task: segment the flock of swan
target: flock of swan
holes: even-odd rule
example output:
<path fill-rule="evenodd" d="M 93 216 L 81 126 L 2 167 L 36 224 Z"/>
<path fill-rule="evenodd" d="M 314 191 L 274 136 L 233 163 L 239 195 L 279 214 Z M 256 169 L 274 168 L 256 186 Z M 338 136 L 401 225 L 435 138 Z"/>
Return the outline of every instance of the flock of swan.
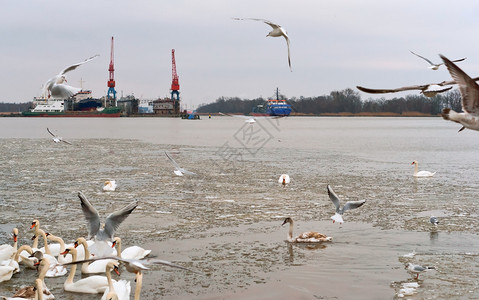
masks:
<path fill-rule="evenodd" d="M 138 204 L 137 200 L 110 214 L 105 220 L 104 227 L 100 230 L 100 217 L 97 211 L 83 193 L 79 191 L 78 195 L 83 213 L 87 222 L 89 238 L 79 237 L 72 243 L 66 244 L 62 238 L 44 231 L 40 226 L 40 220 L 33 220 L 29 229 L 34 231 L 32 246 L 26 244 L 18 247 L 18 239 L 19 231 L 16 227 L 12 231 L 13 245 L 8 244 L 0 245 L 0 282 L 12 280 L 14 274 L 22 272 L 29 272 L 38 269 L 38 273 L 34 283 L 19 290 L 11 297 L 3 297 L 3 299 L 55 299 L 47 284 L 46 278 L 67 276 L 63 286 L 65 291 L 86 294 L 103 294 L 102 299 L 130 299 L 131 285 L 130 281 L 112 279 L 110 271 L 115 271 L 119 275 L 118 266 L 123 263 L 127 271 L 135 274 L 135 292 L 134 299 L 140 299 L 143 271 L 148 270 L 147 265 L 157 264 L 192 271 L 186 268 L 167 261 L 155 259 L 145 259 L 152 251 L 136 245 L 122 249 L 121 238 L 115 235 L 115 231 L 120 225 L 134 210 Z M 89 276 L 75 281 L 77 264 L 81 264 L 81 273 Z M 38 248 L 39 238 L 43 238 L 44 247 Z M 70 271 L 66 270 L 68 265 L 72 265 Z"/>

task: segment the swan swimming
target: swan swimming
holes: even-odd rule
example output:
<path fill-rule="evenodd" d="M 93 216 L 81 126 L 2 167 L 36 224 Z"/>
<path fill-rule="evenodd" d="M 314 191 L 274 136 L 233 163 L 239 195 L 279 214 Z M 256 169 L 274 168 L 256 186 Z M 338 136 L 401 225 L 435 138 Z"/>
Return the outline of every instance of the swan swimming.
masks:
<path fill-rule="evenodd" d="M 108 180 L 106 181 L 105 182 L 103 187 L 103 191 L 115 191 L 115 190 L 117 186 L 116 181 L 114 180 Z"/>
<path fill-rule="evenodd" d="M 414 172 L 413 176 L 416 177 L 432 177 L 437 172 L 422 171 L 418 171 L 418 162 L 416 161 L 414 161 L 410 164 L 413 165 L 414 165 Z"/>
<path fill-rule="evenodd" d="M 287 223 L 289 223 L 288 240 L 288 242 L 295 243 L 315 243 L 328 241 L 332 241 L 332 237 L 329 237 L 323 234 L 316 232 L 304 232 L 297 236 L 298 237 L 293 238 L 293 222 L 292 218 L 288 217 L 287 217 L 282 224 L 282 226 Z"/>
<path fill-rule="evenodd" d="M 283 188 L 287 186 L 286 185 L 290 183 L 290 178 L 288 174 L 283 174 L 279 177 L 278 182 L 279 183 L 283 185 Z"/>

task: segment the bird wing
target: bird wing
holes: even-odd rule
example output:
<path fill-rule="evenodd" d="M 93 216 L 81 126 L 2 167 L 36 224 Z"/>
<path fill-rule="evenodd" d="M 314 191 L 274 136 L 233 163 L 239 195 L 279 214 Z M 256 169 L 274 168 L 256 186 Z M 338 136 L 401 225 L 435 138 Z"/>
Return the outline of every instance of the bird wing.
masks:
<path fill-rule="evenodd" d="M 82 192 L 78 192 L 78 197 L 79 197 L 81 201 L 81 205 L 83 213 L 87 221 L 88 225 L 89 236 L 90 238 L 96 235 L 98 232 L 100 228 L 100 219 L 99 215 L 97 211 L 92 205 Z"/>
<path fill-rule="evenodd" d="M 364 92 L 369 93 L 393 93 L 402 91 L 413 90 L 425 90 L 430 85 L 428 84 L 424 85 L 419 85 L 407 86 L 398 88 L 390 89 L 374 89 L 358 86 L 356 86 L 358 89 Z"/>
<path fill-rule="evenodd" d="M 452 60 L 452 62 L 459 62 L 464 60 L 467 58 L 461 58 L 463 59 Z"/>
<path fill-rule="evenodd" d="M 343 212 L 346 212 L 344 211 L 355 209 L 363 205 L 366 201 L 367 200 L 361 200 L 359 201 L 349 201 L 345 204 L 343 208 Z"/>
<path fill-rule="evenodd" d="M 252 18 L 232 18 L 235 20 L 251 20 L 263 22 L 271 26 L 273 29 L 280 28 L 281 26 L 270 21 L 264 19 Z"/>
<path fill-rule="evenodd" d="M 443 55 L 440 55 L 452 77 L 459 87 L 460 92 L 462 97 L 462 106 L 463 110 L 470 114 L 479 115 L 479 85 L 461 69 Z"/>
<path fill-rule="evenodd" d="M 89 58 L 84 60 L 84 61 L 71 65 L 62 70 L 59 75 L 62 75 L 77 68 L 77 67 L 94 59 L 99 56 L 98 54 Z"/>
<path fill-rule="evenodd" d="M 169 155 L 165 150 L 165 153 L 168 158 L 175 167 L 179 170 L 181 170 L 181 168 L 173 158 L 169 156 Z"/>
<path fill-rule="evenodd" d="M 288 36 L 286 32 L 281 28 L 281 30 L 285 39 L 287 43 L 288 53 L 288 63 L 291 71 L 292 71 L 290 57 L 290 41 Z"/>
<path fill-rule="evenodd" d="M 66 140 L 62 139 L 61 140 L 61 141 L 67 144 L 72 145 L 72 143 Z"/>
<path fill-rule="evenodd" d="M 410 51 L 411 53 L 423 59 L 429 63 L 430 65 L 434 66 L 435 64 L 428 59 L 422 56 L 411 51 Z"/>
<path fill-rule="evenodd" d="M 110 214 L 107 218 L 105 222 L 104 231 L 106 236 L 112 240 L 113 238 L 114 233 L 122 222 L 126 219 L 131 212 L 138 206 L 138 201 L 135 201 L 117 211 Z"/>
<path fill-rule="evenodd" d="M 329 184 L 328 186 L 327 184 L 328 194 L 331 201 L 332 201 L 336 208 L 336 212 L 339 212 L 340 208 L 340 201 L 338 197 Z"/>
<path fill-rule="evenodd" d="M 180 171 L 185 174 L 190 175 L 197 175 L 196 173 L 189 171 L 183 168 L 181 168 Z"/>
<path fill-rule="evenodd" d="M 48 127 L 47 130 L 53 137 L 55 137 L 57 136 L 53 134 L 49 129 Z"/>
<path fill-rule="evenodd" d="M 51 89 L 50 92 L 51 92 L 51 96 L 54 98 L 66 99 L 71 97 L 81 91 L 81 88 L 78 88 L 74 87 L 64 84 L 54 84 Z"/>

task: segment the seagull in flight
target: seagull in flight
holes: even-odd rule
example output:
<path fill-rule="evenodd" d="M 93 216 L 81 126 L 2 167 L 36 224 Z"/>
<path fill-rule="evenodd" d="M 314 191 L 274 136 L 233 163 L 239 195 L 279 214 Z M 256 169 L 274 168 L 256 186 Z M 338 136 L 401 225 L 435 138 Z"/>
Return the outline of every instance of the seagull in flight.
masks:
<path fill-rule="evenodd" d="M 175 168 L 174 173 L 178 176 L 184 176 L 184 174 L 189 175 L 197 175 L 196 173 L 192 172 L 180 167 L 177 163 L 173 158 L 169 156 L 169 155 L 165 150 L 165 154 L 167 157 L 171 162 L 174 166 Z"/>
<path fill-rule="evenodd" d="M 236 117 L 245 119 L 245 122 L 251 124 L 257 123 L 256 122 L 256 120 L 259 119 L 276 119 L 284 117 L 282 116 L 261 116 L 259 117 L 255 116 L 237 115 L 231 114 L 227 114 L 219 112 L 219 114 L 225 116 Z"/>
<path fill-rule="evenodd" d="M 360 86 L 357 86 L 358 89 L 363 92 L 376 94 L 381 93 L 392 93 L 411 90 L 420 90 L 423 95 L 427 97 L 433 97 L 440 93 L 450 90 L 453 87 L 443 87 L 446 85 L 452 85 L 456 83 L 455 81 L 445 81 L 440 83 L 408 86 L 392 89 L 373 89 Z M 477 79 L 479 80 L 479 76 Z"/>
<path fill-rule="evenodd" d="M 96 241 L 90 248 L 91 252 L 99 256 L 107 255 L 111 253 L 111 246 L 108 245 L 108 241 L 112 242 L 115 232 L 121 224 L 138 205 L 138 201 L 135 201 L 117 211 L 110 214 L 105 221 L 104 228 L 100 230 L 100 217 L 98 212 L 92 205 L 82 192 L 78 192 L 78 196 L 81 201 L 81 207 L 84 215 L 87 221 L 88 231 L 90 240 L 92 238 Z"/>
<path fill-rule="evenodd" d="M 439 67 L 445 63 L 434 64 L 433 62 L 426 58 L 422 56 L 411 51 L 409 51 L 413 54 L 423 59 L 429 63 L 430 65 L 430 67 L 429 68 L 433 70 L 438 70 Z M 467 58 L 463 58 L 461 59 L 451 61 L 453 62 L 457 62 L 465 60 Z"/>
<path fill-rule="evenodd" d="M 68 141 L 63 139 L 63 138 L 52 133 L 49 129 L 48 127 L 47 130 L 52 136 L 52 140 L 56 143 L 63 142 L 67 144 L 72 145 L 72 143 Z"/>
<path fill-rule="evenodd" d="M 273 30 L 268 33 L 267 36 L 275 37 L 279 37 L 283 36 L 285 39 L 287 44 L 288 52 L 288 63 L 291 71 L 292 71 L 290 57 L 290 41 L 287 33 L 286 30 L 279 25 L 267 20 L 262 19 L 250 18 L 244 18 L 246 19 L 240 18 L 232 18 L 235 20 L 251 20 L 265 22 L 263 23 L 267 24 L 273 28 Z"/>
<path fill-rule="evenodd" d="M 330 218 L 333 220 L 333 223 L 337 221 L 341 224 L 343 223 L 343 219 L 342 217 L 343 213 L 349 210 L 355 209 L 363 205 L 366 201 L 367 200 L 353 201 L 348 201 L 341 209 L 340 205 L 340 201 L 339 198 L 335 193 L 331 187 L 330 185 L 327 185 L 328 194 L 330 199 L 333 203 L 335 206 L 336 210 L 335 215 Z"/>
<path fill-rule="evenodd" d="M 81 89 L 66 85 L 64 82 L 67 82 L 65 74 L 70 71 L 75 70 L 79 66 L 88 62 L 94 59 L 100 55 L 95 55 L 83 61 L 69 66 L 64 69 L 57 75 L 49 79 L 43 86 L 43 96 L 49 98 L 51 97 L 61 99 L 66 99 L 72 96 L 81 91 Z"/>

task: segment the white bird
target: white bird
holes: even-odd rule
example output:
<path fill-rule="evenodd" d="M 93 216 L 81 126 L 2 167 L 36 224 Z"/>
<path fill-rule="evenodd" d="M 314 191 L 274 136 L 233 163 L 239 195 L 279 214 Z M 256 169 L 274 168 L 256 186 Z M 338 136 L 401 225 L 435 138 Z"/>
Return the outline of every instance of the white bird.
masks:
<path fill-rule="evenodd" d="M 241 118 L 245 119 L 245 123 L 253 124 L 257 122 L 255 121 L 258 119 L 276 119 L 284 117 L 282 116 L 248 116 L 244 115 L 228 114 L 223 113 L 219 112 L 220 115 L 234 117 Z"/>
<path fill-rule="evenodd" d="M 100 230 L 100 218 L 97 210 L 92 205 L 82 192 L 78 192 L 78 196 L 81 201 L 81 205 L 83 213 L 87 221 L 88 230 L 89 234 L 89 238 L 93 238 L 96 242 L 90 248 L 90 252 L 98 256 L 103 256 L 111 253 L 111 247 L 107 242 L 113 241 L 114 233 L 120 225 L 138 205 L 138 201 L 135 201 L 117 211 L 110 214 L 105 221 L 104 228 Z"/>
<path fill-rule="evenodd" d="M 426 266 L 426 267 L 420 265 L 416 265 L 411 263 L 407 263 L 405 268 L 406 268 L 411 272 L 416 274 L 416 279 L 418 279 L 419 273 L 421 273 L 428 270 L 435 269 L 435 267 L 430 267 Z"/>
<path fill-rule="evenodd" d="M 114 180 L 108 180 L 106 181 L 105 182 L 103 187 L 103 191 L 115 191 L 115 190 L 117 186 L 116 181 Z"/>
<path fill-rule="evenodd" d="M 17 246 L 18 230 L 17 228 L 13 228 L 12 233 L 13 242 L 13 246 L 9 244 L 6 244 L 0 245 L 0 261 L 8 260 L 12 258 L 15 254 L 17 251 Z"/>
<path fill-rule="evenodd" d="M 111 278 L 111 270 L 114 270 L 119 276 L 118 266 L 118 262 L 114 261 L 110 261 L 106 266 L 106 271 L 105 271 L 109 286 L 105 291 L 101 299 L 102 300 L 107 300 L 112 298 L 115 294 L 119 300 L 129 300 L 130 298 L 131 289 L 130 282 L 125 280 L 120 280 L 114 283 Z"/>
<path fill-rule="evenodd" d="M 131 259 L 142 259 L 151 253 L 151 250 L 146 250 L 143 248 L 135 245 L 126 248 L 122 251 L 121 237 L 115 237 L 111 247 L 113 247 L 117 246 L 118 250 L 117 248 L 118 257 L 122 258 Z"/>
<path fill-rule="evenodd" d="M 414 172 L 413 176 L 416 177 L 432 177 L 437 172 L 423 171 L 418 171 L 418 162 L 416 161 L 414 161 L 410 164 L 413 165 L 414 165 Z"/>
<path fill-rule="evenodd" d="M 441 115 L 444 119 L 459 123 L 464 126 L 458 131 L 460 132 L 466 128 L 479 131 L 479 86 L 474 79 L 471 78 L 451 61 L 444 56 L 440 55 L 453 79 L 458 85 L 462 100 L 461 101 L 463 112 L 459 113 L 456 112 L 450 108 L 444 108 Z"/>
<path fill-rule="evenodd" d="M 76 94 L 81 91 L 81 88 L 77 88 L 64 84 L 66 81 L 66 73 L 70 71 L 74 70 L 79 66 L 92 60 L 100 55 L 96 55 L 78 63 L 69 66 L 64 69 L 57 75 L 51 78 L 44 84 L 43 89 L 43 96 L 50 98 L 51 95 L 54 98 L 62 99 L 66 99 Z"/>
<path fill-rule="evenodd" d="M 352 201 L 348 201 L 341 209 L 340 205 L 340 201 L 339 198 L 335 193 L 331 187 L 330 185 L 327 185 L 328 194 L 330 199 L 333 203 L 335 206 L 336 210 L 335 215 L 330 218 L 333 220 L 333 223 L 337 221 L 341 224 L 344 222 L 342 217 L 343 213 L 349 210 L 355 209 L 363 205 L 366 201 L 367 200 Z"/>
<path fill-rule="evenodd" d="M 35 286 L 28 286 L 24 287 L 16 292 L 13 298 L 7 298 L 8 300 L 23 299 L 53 299 L 55 298 L 48 288 L 45 284 L 44 278 L 50 264 L 48 258 L 44 258 L 40 261 L 36 262 L 38 269 L 39 274 L 35 282 Z"/>
<path fill-rule="evenodd" d="M 86 262 L 82 264 L 81 271 L 82 274 L 91 274 L 104 273 L 106 270 L 108 263 L 112 260 L 100 260 L 89 263 L 91 262 Z M 91 258 L 89 248 L 89 246 L 85 238 L 81 237 L 79 237 L 74 243 L 73 247 L 76 248 L 80 246 L 80 245 L 83 247 L 84 251 L 84 257 L 88 259 L 89 258 Z M 112 251 L 111 255 L 116 255 L 116 250 L 113 254 L 114 249 L 112 249 Z M 77 257 L 78 258 L 78 254 Z"/>
<path fill-rule="evenodd" d="M 90 276 L 79 280 L 75 282 L 73 282 L 77 266 L 76 262 L 77 260 L 76 253 L 76 249 L 72 247 L 68 247 L 61 255 L 72 254 L 72 263 L 66 263 L 69 264 L 74 264 L 71 268 L 70 272 L 64 284 L 64 290 L 70 292 L 87 293 L 92 294 L 103 293 L 108 287 L 108 280 L 105 276 L 95 275 Z"/>
<path fill-rule="evenodd" d="M 189 175 L 197 175 L 196 173 L 192 172 L 180 167 L 177 163 L 173 158 L 169 156 L 169 155 L 165 150 L 165 153 L 167 157 L 171 162 L 174 166 L 175 168 L 174 173 L 178 176 L 184 176 L 184 174 Z"/>
<path fill-rule="evenodd" d="M 423 95 L 427 97 L 433 97 L 440 93 L 447 91 L 454 87 L 443 87 L 446 85 L 451 85 L 455 84 L 455 81 L 449 81 L 435 84 L 430 84 L 418 85 L 408 86 L 392 89 L 373 89 L 360 86 L 355 86 L 360 90 L 367 93 L 379 94 L 380 93 L 392 93 L 411 90 L 420 90 Z"/>
<path fill-rule="evenodd" d="M 282 226 L 287 223 L 289 223 L 288 240 L 288 242 L 295 243 L 315 243 L 328 241 L 332 241 L 332 238 L 318 232 L 306 232 L 302 233 L 293 239 L 293 222 L 292 218 L 288 217 L 287 217 L 282 224 Z"/>
<path fill-rule="evenodd" d="M 288 50 L 288 64 L 290 68 L 291 72 L 292 70 L 291 66 L 290 53 L 290 41 L 287 33 L 286 30 L 279 25 L 267 20 L 262 19 L 250 18 L 244 18 L 246 19 L 238 18 L 232 18 L 235 20 L 251 20 L 264 22 L 273 28 L 273 30 L 268 33 L 267 36 L 276 37 L 284 37 L 286 41 Z"/>
<path fill-rule="evenodd" d="M 436 226 L 440 223 L 439 222 L 437 218 L 438 217 L 432 216 L 430 218 L 430 223 Z"/>
<path fill-rule="evenodd" d="M 67 144 L 72 145 L 72 143 L 66 140 L 65 140 L 61 137 L 56 135 L 49 130 L 49 128 L 47 128 L 47 130 L 52 136 L 52 140 L 56 143 L 63 142 Z"/>
<path fill-rule="evenodd" d="M 429 69 L 436 70 L 442 65 L 445 63 L 434 64 L 433 62 L 426 58 L 422 56 L 411 51 L 409 51 L 413 54 L 421 58 L 430 64 L 430 65 Z M 461 59 L 451 61 L 453 62 L 457 62 L 465 60 L 467 58 L 463 58 Z"/>
<path fill-rule="evenodd" d="M 283 174 L 279 177 L 278 182 L 279 183 L 283 185 L 283 188 L 288 184 L 290 183 L 290 178 L 288 174 Z"/>

